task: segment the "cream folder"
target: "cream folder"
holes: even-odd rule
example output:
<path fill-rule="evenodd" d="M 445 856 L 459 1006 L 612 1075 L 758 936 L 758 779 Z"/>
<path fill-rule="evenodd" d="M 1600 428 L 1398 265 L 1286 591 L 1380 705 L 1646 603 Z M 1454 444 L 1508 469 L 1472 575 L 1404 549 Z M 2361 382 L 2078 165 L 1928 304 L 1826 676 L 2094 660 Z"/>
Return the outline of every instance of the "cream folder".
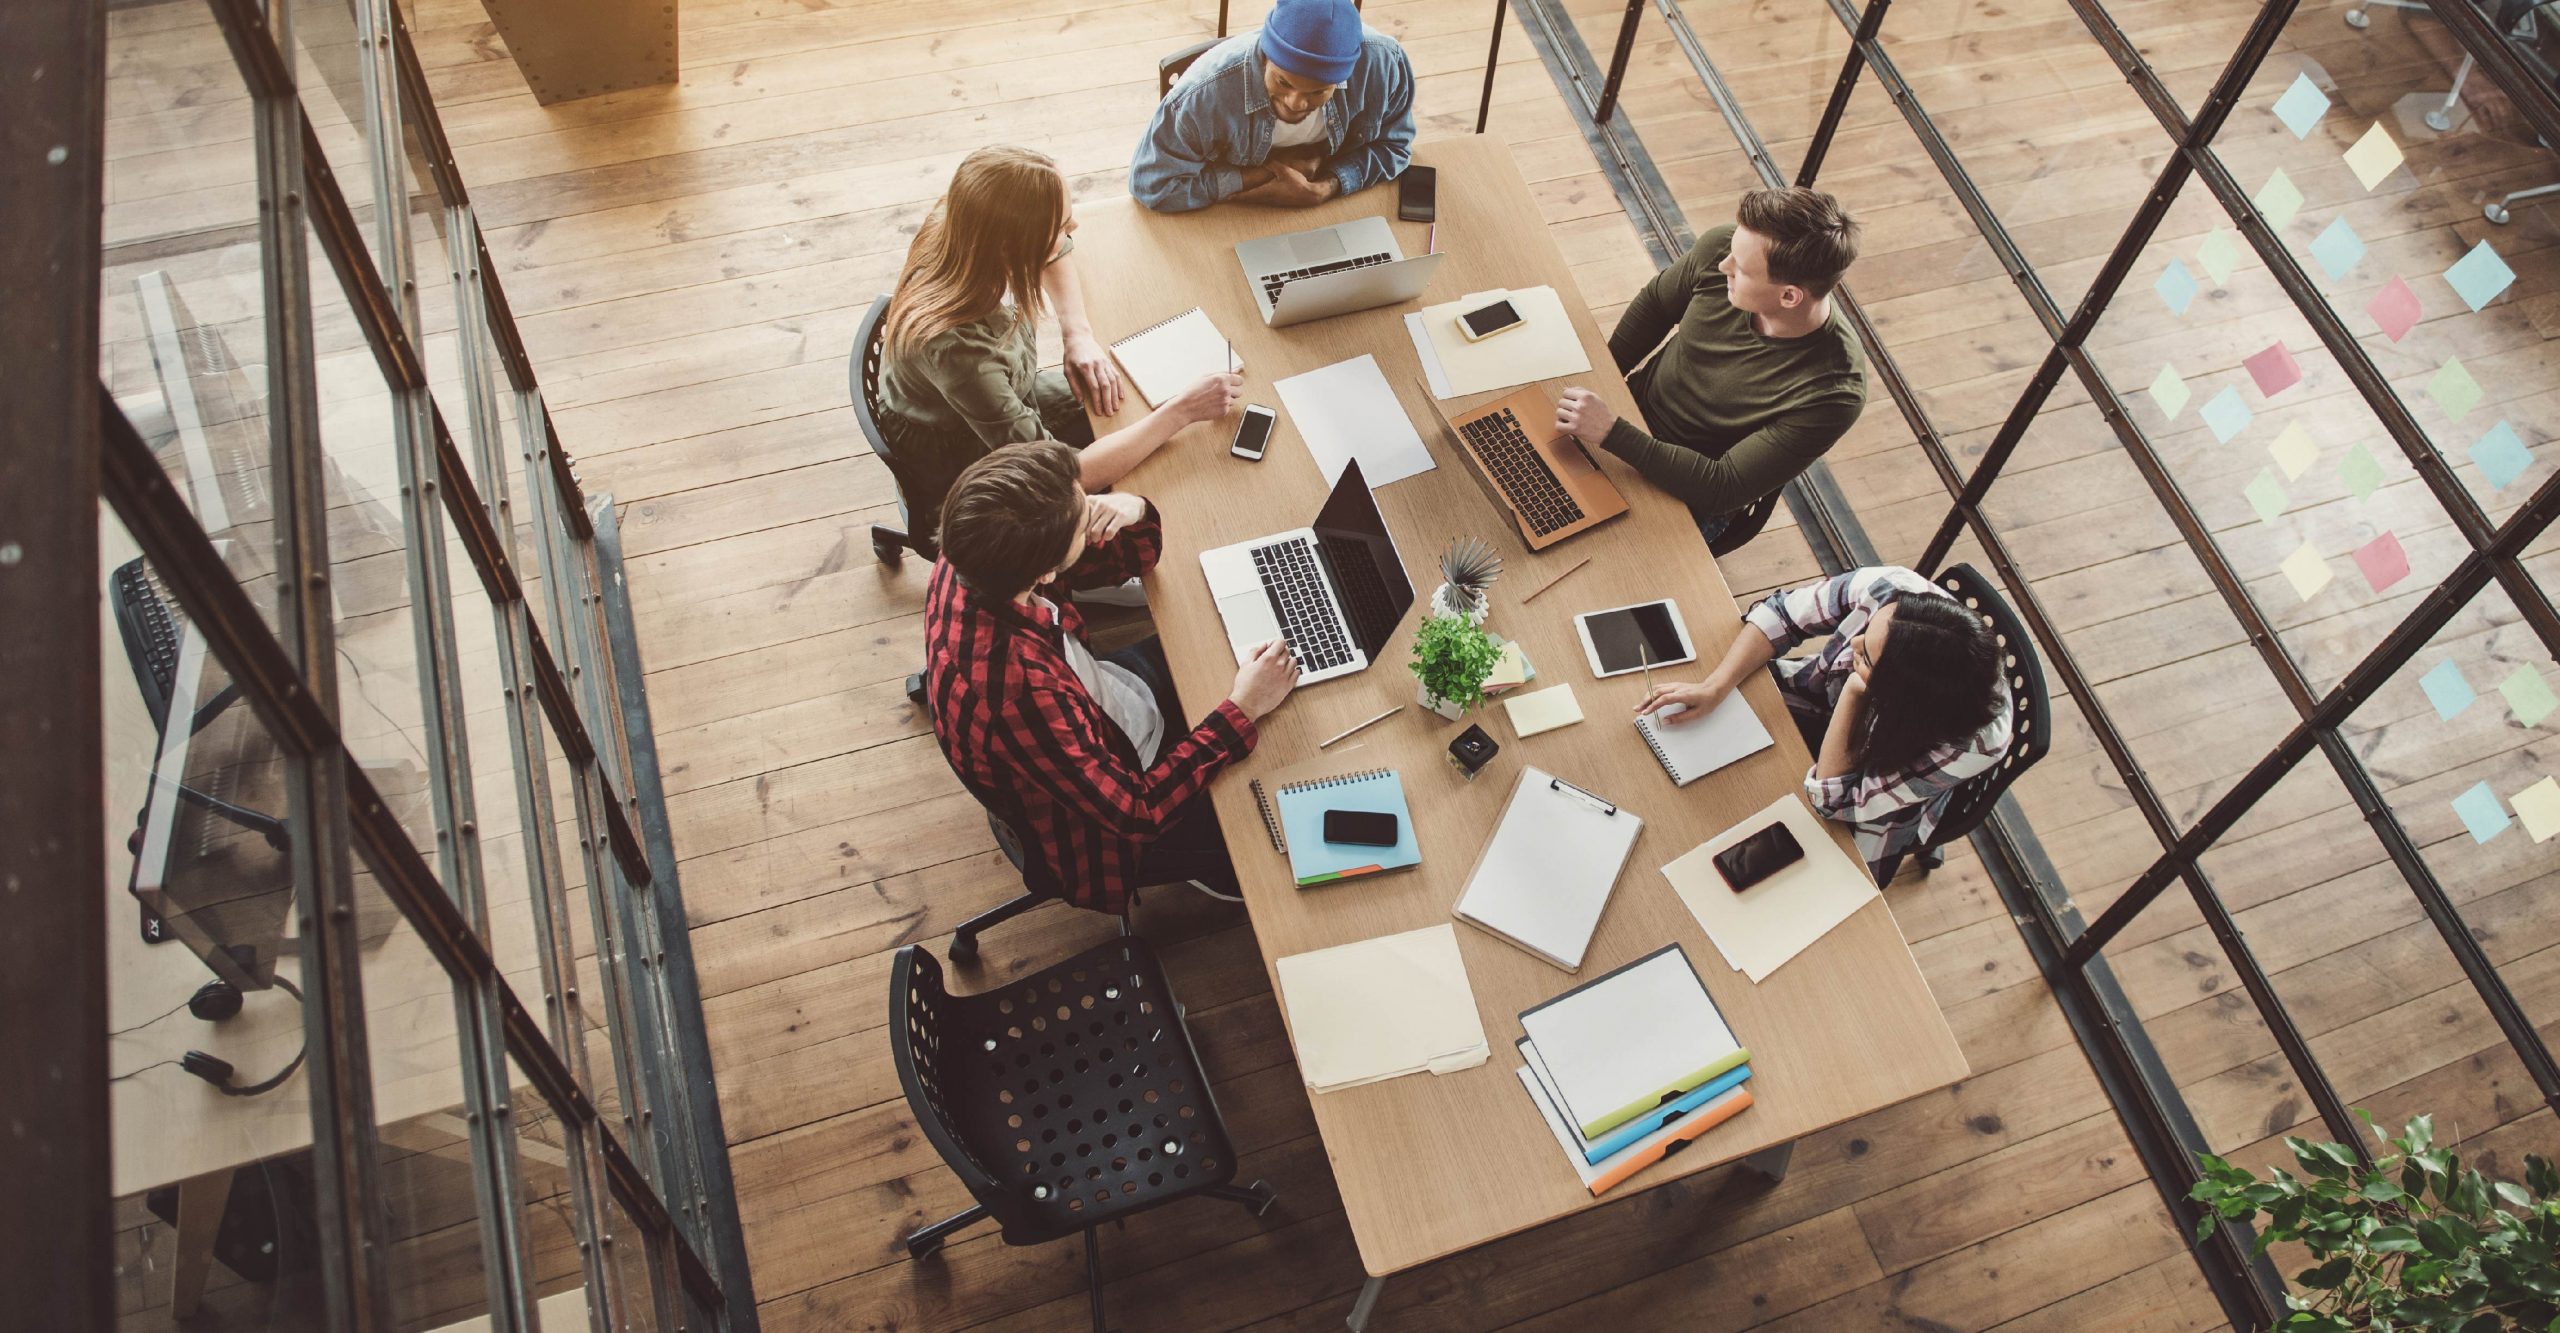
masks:
<path fill-rule="evenodd" d="M 1440 373 L 1430 386 L 1442 398 L 1459 397 L 1591 371 L 1591 363 L 1560 297 L 1552 286 L 1473 294 L 1454 302 L 1428 307 L 1408 317 L 1409 331 L 1418 329 L 1433 355 L 1424 358 L 1426 371 L 1436 363 Z M 1521 326 L 1471 343 L 1458 328 L 1458 316 L 1495 299 L 1510 299 L 1523 321 Z"/>
<path fill-rule="evenodd" d="M 1867 867 L 1839 847 L 1825 823 L 1793 792 L 1665 866 L 1662 872 L 1728 962 L 1757 984 L 1879 895 Z M 1775 821 L 1787 824 L 1805 856 L 1742 892 L 1732 890 L 1712 863 L 1712 857 Z"/>
<path fill-rule="evenodd" d="M 1451 923 L 1280 958 L 1276 962 L 1285 1017 L 1303 1078 L 1310 1089 L 1325 1093 L 1416 1072 L 1448 1073 L 1480 1065 L 1489 1058 L 1489 1048 Z"/>

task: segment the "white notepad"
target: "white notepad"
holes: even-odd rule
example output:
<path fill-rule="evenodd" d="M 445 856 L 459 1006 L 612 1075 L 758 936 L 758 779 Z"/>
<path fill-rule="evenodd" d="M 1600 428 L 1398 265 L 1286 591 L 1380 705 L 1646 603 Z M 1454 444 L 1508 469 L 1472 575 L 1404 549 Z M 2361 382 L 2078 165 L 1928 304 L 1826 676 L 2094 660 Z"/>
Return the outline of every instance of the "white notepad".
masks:
<path fill-rule="evenodd" d="M 1489 1058 L 1489 1047 L 1451 924 L 1445 924 L 1280 958 L 1275 963 L 1284 1012 L 1302 1076 L 1311 1091 L 1330 1092 L 1418 1072 L 1447 1073 L 1480 1065 Z"/>
<path fill-rule="evenodd" d="M 1453 915 L 1566 970 L 1577 971 L 1642 824 L 1640 817 L 1534 767 L 1525 765 L 1499 821 L 1453 909 Z"/>
<path fill-rule="evenodd" d="M 1792 793 L 1665 866 L 1662 872 L 1729 963 L 1757 984 L 1880 894 L 1869 870 L 1861 861 L 1840 849 L 1823 820 Z M 1711 863 L 1714 855 L 1774 822 L 1786 823 L 1805 855 L 1744 891 L 1734 892 Z"/>
<path fill-rule="evenodd" d="M 1771 746 L 1775 742 L 1738 689 L 1728 693 L 1705 717 L 1676 725 L 1656 722 L 1686 711 L 1686 705 L 1672 703 L 1635 719 L 1636 727 L 1676 785 L 1685 786 L 1703 776 Z"/>
<path fill-rule="evenodd" d="M 1110 345 L 1115 358 L 1148 405 L 1158 408 L 1202 376 L 1243 368 L 1240 360 L 1231 361 L 1233 347 L 1204 312 L 1196 307 L 1122 338 Z"/>

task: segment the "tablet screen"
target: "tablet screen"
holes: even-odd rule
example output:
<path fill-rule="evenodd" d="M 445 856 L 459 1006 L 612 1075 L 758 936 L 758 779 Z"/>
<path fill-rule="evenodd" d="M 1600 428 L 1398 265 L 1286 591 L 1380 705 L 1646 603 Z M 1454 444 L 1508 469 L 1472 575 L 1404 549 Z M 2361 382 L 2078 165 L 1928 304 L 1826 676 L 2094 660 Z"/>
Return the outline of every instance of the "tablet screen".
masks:
<path fill-rule="evenodd" d="M 1673 620 L 1671 603 L 1659 602 L 1590 615 L 1587 619 L 1589 639 L 1605 673 L 1637 670 L 1641 666 L 1680 662 L 1689 656 Z"/>

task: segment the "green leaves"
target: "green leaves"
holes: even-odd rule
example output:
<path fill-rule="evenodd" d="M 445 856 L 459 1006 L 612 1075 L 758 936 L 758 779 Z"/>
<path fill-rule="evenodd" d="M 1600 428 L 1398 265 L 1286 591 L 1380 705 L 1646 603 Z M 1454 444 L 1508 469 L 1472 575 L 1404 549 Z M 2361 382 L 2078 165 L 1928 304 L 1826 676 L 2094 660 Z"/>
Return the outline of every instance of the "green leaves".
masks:
<path fill-rule="evenodd" d="M 1469 709 L 1483 700 L 1482 688 L 1500 657 L 1500 650 L 1489 634 L 1458 616 L 1442 616 L 1423 619 L 1412 646 L 1412 667 L 1423 689 L 1434 698 Z"/>

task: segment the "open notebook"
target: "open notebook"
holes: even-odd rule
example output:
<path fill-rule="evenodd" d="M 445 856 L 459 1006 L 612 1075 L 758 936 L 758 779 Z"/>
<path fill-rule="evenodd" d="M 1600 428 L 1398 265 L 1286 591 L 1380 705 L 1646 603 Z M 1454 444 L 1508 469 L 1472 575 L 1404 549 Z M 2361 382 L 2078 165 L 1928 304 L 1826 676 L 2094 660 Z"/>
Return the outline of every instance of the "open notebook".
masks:
<path fill-rule="evenodd" d="M 1243 368 L 1240 360 L 1233 360 L 1232 346 L 1203 311 L 1196 307 L 1127 336 L 1111 344 L 1113 355 L 1150 407 L 1159 407 L 1201 376 Z"/>
<path fill-rule="evenodd" d="M 1770 747 L 1774 741 L 1739 690 L 1734 690 L 1703 718 L 1679 723 L 1661 721 L 1685 712 L 1687 706 L 1675 703 L 1637 717 L 1634 723 L 1653 753 L 1677 785 L 1684 786 L 1716 770 Z"/>

